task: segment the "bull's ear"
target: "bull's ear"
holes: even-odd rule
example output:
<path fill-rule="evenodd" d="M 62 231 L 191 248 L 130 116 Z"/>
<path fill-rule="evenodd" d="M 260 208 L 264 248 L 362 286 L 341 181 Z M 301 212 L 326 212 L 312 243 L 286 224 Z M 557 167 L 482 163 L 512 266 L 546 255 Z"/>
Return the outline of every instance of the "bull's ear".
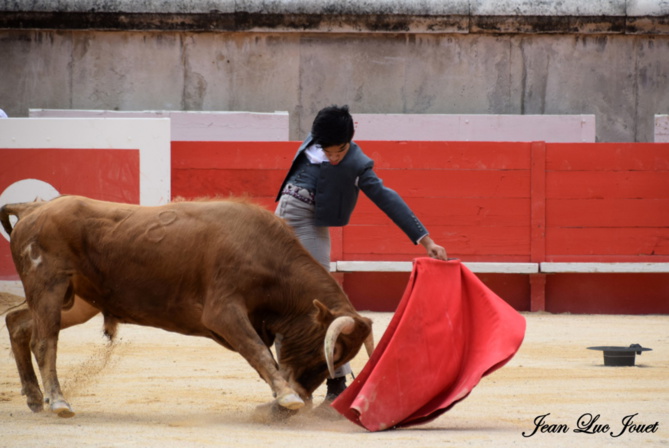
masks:
<path fill-rule="evenodd" d="M 329 308 L 317 299 L 312 302 L 317 310 L 316 320 L 321 323 L 327 325 L 335 318 L 329 309 Z"/>

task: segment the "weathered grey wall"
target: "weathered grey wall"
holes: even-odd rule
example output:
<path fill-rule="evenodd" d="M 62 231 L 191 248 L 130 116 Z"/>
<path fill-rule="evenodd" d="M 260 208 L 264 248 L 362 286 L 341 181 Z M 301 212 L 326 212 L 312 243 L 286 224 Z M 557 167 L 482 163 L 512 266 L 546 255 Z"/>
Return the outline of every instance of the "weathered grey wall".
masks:
<path fill-rule="evenodd" d="M 135 110 L 221 110 L 266 112 L 286 109 L 291 115 L 291 139 L 302 139 L 316 111 L 325 105 L 347 103 L 358 113 L 596 114 L 598 141 L 653 141 L 654 114 L 669 114 L 669 0 L 591 0 L 579 9 L 570 1 L 491 0 L 411 3 L 387 0 L 363 3 L 296 0 L 274 1 L 136 1 L 0 1 L 0 107 L 11 116 L 28 116 L 28 108 L 57 108 Z"/>

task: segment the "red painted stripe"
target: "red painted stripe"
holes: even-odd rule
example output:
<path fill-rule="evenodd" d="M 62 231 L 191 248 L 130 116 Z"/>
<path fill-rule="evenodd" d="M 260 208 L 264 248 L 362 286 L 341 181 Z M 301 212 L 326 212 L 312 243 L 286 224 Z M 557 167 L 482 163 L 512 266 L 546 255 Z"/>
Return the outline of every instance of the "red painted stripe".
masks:
<path fill-rule="evenodd" d="M 344 280 L 344 287 L 351 301 L 358 310 L 379 311 L 394 311 L 397 307 L 408 282 L 410 273 L 369 272 L 345 273 Z M 525 276 L 521 275 L 479 274 L 477 276 L 491 289 L 517 310 L 524 311 L 530 311 L 529 296 L 529 284 Z"/>
<path fill-rule="evenodd" d="M 669 314 L 669 274 L 596 274 L 592 275 L 580 274 L 552 274 L 547 276 L 546 293 L 546 310 L 553 313 L 564 313 L 562 312 L 593 314 Z"/>
<path fill-rule="evenodd" d="M 549 201 L 549 212 L 547 220 L 550 227 L 576 227 L 619 228 L 624 229 L 630 227 L 660 227 L 669 225 L 669 199 L 607 199 L 553 199 Z"/>
<path fill-rule="evenodd" d="M 228 170 L 203 169 L 199 170 L 172 170 L 172 193 L 173 197 L 191 198 L 209 196 L 216 196 L 227 197 L 231 195 L 238 196 L 264 196 L 269 197 L 276 195 L 286 172 L 285 170 L 258 170 L 250 169 Z"/>
<path fill-rule="evenodd" d="M 0 159 L 5 167 L 11 168 L 0 171 L 0 192 L 5 190 L 8 186 L 20 180 L 31 178 L 41 180 L 50 184 L 63 194 L 83 195 L 97 199 L 129 203 L 139 203 L 139 150 L 125 149 L 48 149 L 40 148 L 26 149 L 0 149 Z"/>
<path fill-rule="evenodd" d="M 387 169 L 492 170 L 529 170 L 529 143 L 507 142 L 392 142 L 366 141 L 357 142 L 365 153 L 374 160 L 377 168 Z M 245 169 L 254 167 L 262 169 L 288 168 L 301 142 L 172 142 L 172 159 L 174 168 L 226 168 Z"/>
<path fill-rule="evenodd" d="M 515 227 L 466 227 L 432 226 L 430 232 L 431 237 L 441 245 L 445 247 L 450 254 L 458 257 L 482 255 L 517 256 L 523 256 L 529 259 L 529 237 L 528 226 L 521 226 Z M 344 228 L 344 257 L 351 253 L 388 254 L 407 254 L 408 258 L 412 255 L 425 255 L 424 249 L 420 246 L 413 245 L 406 235 L 393 225 L 386 226 L 348 226 Z"/>
<path fill-rule="evenodd" d="M 140 179 L 139 150 L 117 149 L 74 149 L 26 148 L 24 149 L 0 149 L 0 158 L 4 167 L 0 171 L 0 193 L 16 182 L 26 179 L 36 179 L 50 184 L 61 194 L 81 195 L 102 200 L 138 204 L 140 195 Z M 4 238 L 0 237 L 0 279 L 14 280 L 18 278 L 10 253 L 9 244 Z"/>
<path fill-rule="evenodd" d="M 636 257 L 649 256 L 669 256 L 669 227 L 643 228 L 632 228 L 612 227 L 602 228 L 592 227 L 590 228 L 548 228 L 546 242 L 547 252 L 547 258 L 554 256 L 572 256 L 576 257 L 580 255 L 599 256 L 626 256 L 630 262 Z"/>
<path fill-rule="evenodd" d="M 546 150 L 545 143 L 541 142 L 532 143 L 531 154 L 532 169 L 531 176 L 531 202 L 530 206 L 531 210 L 530 241 L 531 242 L 530 259 L 534 262 L 540 262 L 544 260 L 546 252 L 545 244 L 546 222 Z M 534 301 L 536 308 L 543 308 L 539 300 L 535 297 Z"/>
<path fill-rule="evenodd" d="M 559 170 L 571 171 L 586 170 L 602 170 L 606 171 L 617 170 L 628 171 L 632 170 L 669 171 L 669 143 L 547 143 L 547 170 Z"/>
<path fill-rule="evenodd" d="M 280 169 L 286 170 L 289 168 L 295 154 L 301 142 L 171 142 L 172 170 L 187 169 Z"/>
<path fill-rule="evenodd" d="M 578 171 L 574 172 L 547 172 L 547 198 L 576 198 L 591 199 L 614 198 L 669 198 L 669 172 L 659 171 L 655 172 L 645 171 Z"/>
<path fill-rule="evenodd" d="M 521 223 L 529 223 L 530 215 L 529 200 L 524 198 L 451 198 L 413 197 L 404 199 L 412 210 L 425 226 L 429 227 L 434 225 L 471 226 L 515 226 Z M 378 225 L 391 224 L 388 217 L 367 198 L 363 194 L 360 198 L 351 220 L 351 224 L 355 225 L 372 224 Z"/>
<path fill-rule="evenodd" d="M 529 198 L 530 171 L 473 171 L 407 170 L 378 170 L 377 175 L 383 180 L 385 185 L 398 192 L 402 197 L 473 198 Z"/>
<path fill-rule="evenodd" d="M 430 170 L 434 169 L 443 170 L 525 170 L 529 169 L 529 158 L 530 143 L 487 142 L 415 142 L 361 141 L 357 142 L 365 153 L 374 160 L 376 168 L 391 169 Z"/>

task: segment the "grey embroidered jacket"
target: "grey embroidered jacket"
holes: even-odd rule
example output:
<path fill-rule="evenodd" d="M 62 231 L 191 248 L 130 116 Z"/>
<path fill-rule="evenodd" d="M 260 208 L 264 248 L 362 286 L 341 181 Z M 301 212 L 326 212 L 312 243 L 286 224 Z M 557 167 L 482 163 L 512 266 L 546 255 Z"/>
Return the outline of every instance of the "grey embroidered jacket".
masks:
<path fill-rule="evenodd" d="M 395 191 L 385 186 L 382 181 L 373 170 L 374 161 L 363 153 L 359 146 L 355 142 L 351 142 L 350 149 L 341 162 L 335 166 L 325 162 L 321 164 L 315 197 L 315 226 L 344 226 L 348 223 L 357 202 L 359 190 L 363 191 L 415 244 L 428 233 L 425 228 L 405 202 Z M 298 158 L 304 150 L 314 143 L 310 134 L 299 148 L 295 156 L 290 169 L 279 190 L 276 200 L 278 201 L 288 180 L 296 168 Z"/>

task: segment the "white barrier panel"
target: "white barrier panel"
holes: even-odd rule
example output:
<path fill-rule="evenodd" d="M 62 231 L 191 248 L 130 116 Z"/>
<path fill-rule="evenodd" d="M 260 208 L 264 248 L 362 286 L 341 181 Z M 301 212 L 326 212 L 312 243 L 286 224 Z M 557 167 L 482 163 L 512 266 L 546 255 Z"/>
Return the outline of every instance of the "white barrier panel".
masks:
<path fill-rule="evenodd" d="M 44 109 L 29 109 L 29 117 L 80 117 L 103 118 L 169 118 L 171 122 L 171 137 L 173 141 L 289 141 L 289 116 L 287 112 L 262 113 L 242 112 L 234 112 L 162 111 L 124 111 L 90 110 Z"/>
<path fill-rule="evenodd" d="M 140 205 L 157 205 L 167 203 L 171 200 L 171 177 L 170 124 L 168 119 L 147 118 L 137 119 L 116 118 L 110 119 L 48 118 L 40 119 L 30 118 L 11 118 L 0 120 L 0 149 L 91 149 L 110 150 L 133 149 L 139 151 L 140 187 Z"/>
<path fill-rule="evenodd" d="M 356 128 L 355 140 L 360 141 L 369 140 L 402 141 L 514 141 L 577 142 L 596 142 L 595 115 L 464 115 L 432 114 L 353 114 Z"/>
<path fill-rule="evenodd" d="M 669 143 L 669 115 L 655 115 L 654 140 L 655 143 Z"/>
<path fill-rule="evenodd" d="M 2 168 L 0 172 L 0 204 L 32 201 L 38 198 L 48 200 L 61 194 L 81 194 L 100 199 L 115 200 L 152 206 L 168 203 L 171 198 L 171 178 L 170 127 L 169 118 L 144 118 L 138 119 L 116 118 L 111 119 L 69 118 L 10 118 L 0 120 L 0 148 Z M 9 283 L 0 282 L 0 291 L 15 292 L 17 276 L 9 252 L 8 236 L 3 231 L 0 240 L 0 279 L 14 281 Z"/>

